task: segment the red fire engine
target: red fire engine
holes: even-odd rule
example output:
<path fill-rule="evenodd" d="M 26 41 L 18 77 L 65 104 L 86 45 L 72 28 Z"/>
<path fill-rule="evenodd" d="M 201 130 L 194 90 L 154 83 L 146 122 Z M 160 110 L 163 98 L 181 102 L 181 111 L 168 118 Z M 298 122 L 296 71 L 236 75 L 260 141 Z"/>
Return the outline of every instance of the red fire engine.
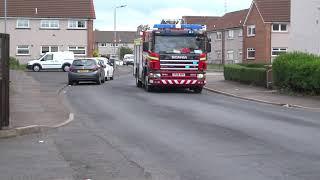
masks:
<path fill-rule="evenodd" d="M 203 88 L 206 83 L 207 53 L 211 52 L 211 44 L 206 32 L 206 27 L 202 25 L 192 24 L 167 23 L 165 20 L 160 24 L 155 24 L 152 31 L 147 28 L 138 28 L 138 33 L 141 37 L 135 40 L 134 57 L 135 55 L 134 70 L 134 75 L 136 79 L 136 83 L 137 87 L 144 87 L 146 91 L 150 92 L 155 88 L 187 88 L 194 91 L 196 93 L 201 93 Z"/>

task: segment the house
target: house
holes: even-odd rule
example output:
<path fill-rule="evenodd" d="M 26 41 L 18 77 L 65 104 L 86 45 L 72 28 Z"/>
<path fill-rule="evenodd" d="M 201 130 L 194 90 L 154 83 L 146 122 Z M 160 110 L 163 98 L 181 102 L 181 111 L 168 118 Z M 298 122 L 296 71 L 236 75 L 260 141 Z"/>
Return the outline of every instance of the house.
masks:
<path fill-rule="evenodd" d="M 67 51 L 73 51 L 76 56 L 91 56 L 93 52 L 94 46 L 93 21 L 95 18 L 95 13 L 93 0 L 30 0 L 26 1 L 16 0 L 11 0 L 7 2 L 7 31 L 10 35 L 10 55 L 19 59 L 21 63 L 26 63 L 29 59 L 37 58 L 46 52 Z M 4 32 L 4 8 L 1 4 L 0 9 L 1 18 L 0 25 L 0 32 Z"/>
<path fill-rule="evenodd" d="M 290 23 L 290 0 L 253 0 L 249 11 L 244 22 L 244 58 L 245 62 L 250 63 L 271 63 L 274 58 L 281 53 L 287 52 L 289 44 L 289 34 L 291 30 Z"/>
<path fill-rule="evenodd" d="M 320 55 L 320 33 L 319 35 L 320 29 L 320 1 L 318 0 L 300 1 L 302 0 L 291 0 L 291 29 L 289 41 L 289 51 L 299 51 L 311 53 Z"/>
<path fill-rule="evenodd" d="M 213 24 L 213 28 L 209 30 L 209 34 L 211 38 L 212 42 L 212 59 L 211 63 L 218 64 L 227 64 L 242 63 L 243 57 L 243 23 L 247 13 L 248 9 L 241 10 L 227 13 L 223 16 L 217 21 Z"/>
<path fill-rule="evenodd" d="M 116 40 L 114 40 L 114 31 L 97 31 L 97 30 L 93 33 L 95 33 L 95 48 L 98 49 L 100 55 L 109 56 L 113 54 L 119 54 L 119 49 L 122 47 L 127 47 L 133 50 L 134 46 L 134 40 L 136 37 L 136 32 L 134 31 L 117 31 Z"/>
<path fill-rule="evenodd" d="M 186 23 L 193 24 L 203 24 L 207 25 L 208 35 L 211 39 L 212 48 L 212 52 L 208 54 L 208 63 L 213 64 L 238 63 L 242 62 L 243 35 L 242 26 L 247 13 L 249 9 L 239 10 L 241 11 L 230 12 L 221 17 L 213 16 L 184 16 L 183 18 Z"/>

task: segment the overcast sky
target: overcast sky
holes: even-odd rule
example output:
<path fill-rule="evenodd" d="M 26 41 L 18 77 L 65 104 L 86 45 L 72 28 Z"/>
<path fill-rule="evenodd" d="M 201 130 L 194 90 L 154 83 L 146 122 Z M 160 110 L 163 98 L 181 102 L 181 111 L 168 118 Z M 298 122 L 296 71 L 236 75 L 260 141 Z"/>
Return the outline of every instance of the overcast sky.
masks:
<path fill-rule="evenodd" d="M 117 30 L 131 30 L 135 31 L 137 26 L 144 24 L 150 24 L 159 23 L 161 19 L 178 19 L 185 15 L 198 16 L 212 16 L 223 15 L 225 10 L 225 0 L 94 0 L 96 13 L 95 28 L 99 30 L 113 30 L 113 17 L 114 7 L 121 5 L 127 5 L 127 8 L 117 9 Z M 227 11 L 234 11 L 249 8 L 252 0 L 227 0 Z"/>

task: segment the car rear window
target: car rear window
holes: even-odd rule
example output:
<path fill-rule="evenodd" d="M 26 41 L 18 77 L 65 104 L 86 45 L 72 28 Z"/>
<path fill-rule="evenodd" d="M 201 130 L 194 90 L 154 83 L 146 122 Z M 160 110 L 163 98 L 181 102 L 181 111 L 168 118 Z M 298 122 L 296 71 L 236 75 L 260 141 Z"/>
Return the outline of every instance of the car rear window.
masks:
<path fill-rule="evenodd" d="M 91 66 L 96 65 L 96 61 L 94 60 L 89 60 L 85 59 L 83 60 L 74 60 L 73 63 L 74 66 Z"/>

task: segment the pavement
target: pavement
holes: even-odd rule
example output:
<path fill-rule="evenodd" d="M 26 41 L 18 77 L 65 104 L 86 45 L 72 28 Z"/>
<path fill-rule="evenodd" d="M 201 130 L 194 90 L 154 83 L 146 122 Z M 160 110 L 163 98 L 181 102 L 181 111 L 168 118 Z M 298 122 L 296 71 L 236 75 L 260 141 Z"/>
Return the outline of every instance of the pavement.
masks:
<path fill-rule="evenodd" d="M 39 81 L 35 80 L 32 76 L 35 72 L 14 71 L 10 71 L 10 127 L 6 130 L 0 131 L 0 138 L 14 137 L 19 135 L 23 135 L 33 133 L 37 133 L 46 129 L 59 127 L 65 125 L 73 120 L 73 115 L 64 104 L 62 100 L 63 96 L 59 94 L 65 85 L 66 78 L 63 78 L 61 83 L 54 86 L 49 86 L 50 82 L 40 84 Z M 46 72 L 49 77 L 51 72 Z"/>
<path fill-rule="evenodd" d="M 261 87 L 251 85 L 247 85 L 236 82 L 228 81 L 224 80 L 223 72 L 209 72 L 207 75 L 207 80 L 208 84 L 206 86 L 207 90 L 211 90 L 211 91 L 229 96 L 235 97 L 243 99 L 275 105 L 291 107 L 302 108 L 312 110 L 320 111 L 320 96 L 292 96 L 279 93 L 277 90 L 272 90 Z"/>

